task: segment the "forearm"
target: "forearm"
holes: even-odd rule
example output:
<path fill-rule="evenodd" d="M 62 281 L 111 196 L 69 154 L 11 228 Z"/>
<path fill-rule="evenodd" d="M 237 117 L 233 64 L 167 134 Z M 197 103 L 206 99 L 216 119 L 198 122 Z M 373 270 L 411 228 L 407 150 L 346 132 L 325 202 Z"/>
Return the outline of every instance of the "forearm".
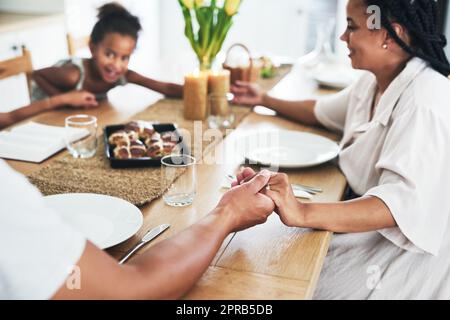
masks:
<path fill-rule="evenodd" d="M 278 99 L 272 97 L 267 94 L 265 94 L 263 98 L 263 105 L 275 111 L 281 115 L 297 121 L 302 123 L 306 125 L 316 126 L 320 125 L 314 113 L 314 109 L 316 101 L 312 100 L 298 101 L 289 101 Z"/>
<path fill-rule="evenodd" d="M 54 97 L 40 101 L 35 102 L 29 105 L 7 113 L 0 114 L 0 129 L 2 129 L 25 119 L 46 111 L 49 111 L 55 109 L 64 104 L 64 97 L 58 96 Z"/>
<path fill-rule="evenodd" d="M 395 227 L 396 223 L 389 209 L 383 201 L 375 197 L 367 197 L 350 201 L 325 204 L 300 204 L 299 210 L 304 213 L 299 216 L 298 226 L 341 233 L 356 233 L 373 231 Z"/>
<path fill-rule="evenodd" d="M 169 241 L 164 241 L 156 245 L 149 250 L 142 256 L 133 260 L 131 264 L 137 270 L 140 279 L 131 285 L 135 290 L 133 298 L 158 299 L 174 299 L 179 298 L 183 295 L 197 282 L 208 267 L 231 229 L 228 226 L 227 217 L 219 212 L 214 212 L 195 225 L 176 236 Z"/>
<path fill-rule="evenodd" d="M 174 83 L 164 82 L 157 81 L 143 76 L 132 71 L 129 71 L 127 75 L 127 80 L 132 83 L 145 87 L 151 90 L 156 91 L 163 94 L 168 97 L 179 98 L 183 96 L 183 86 Z"/>

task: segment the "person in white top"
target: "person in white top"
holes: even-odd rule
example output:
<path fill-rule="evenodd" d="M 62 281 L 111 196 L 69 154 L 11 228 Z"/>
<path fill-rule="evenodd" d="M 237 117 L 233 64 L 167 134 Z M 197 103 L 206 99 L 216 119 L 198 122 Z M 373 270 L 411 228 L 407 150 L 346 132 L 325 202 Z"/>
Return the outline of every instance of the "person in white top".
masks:
<path fill-rule="evenodd" d="M 263 172 L 250 181 L 226 193 L 216 208 L 208 215 L 200 221 L 179 234 L 152 247 L 141 256 L 130 261 L 127 265 L 121 266 L 110 256 L 96 247 L 77 232 L 63 222 L 57 213 L 46 207 L 41 194 L 22 176 L 11 169 L 4 161 L 0 159 L 0 241 L 1 245 L 0 266 L 0 300 L 9 299 L 122 299 L 174 299 L 183 296 L 195 283 L 210 264 L 225 238 L 231 233 L 265 222 L 274 209 L 274 203 L 270 198 L 259 193 L 267 184 L 270 177 L 270 172 Z"/>
<path fill-rule="evenodd" d="M 430 299 L 450 298 L 450 248 L 449 225 L 450 203 L 448 196 L 450 189 L 450 81 L 446 78 L 450 73 L 450 66 L 443 50 L 447 40 L 437 32 L 437 2 L 427 0 L 350 0 L 347 7 L 348 26 L 341 39 L 347 43 L 353 67 L 369 71 L 359 81 L 340 93 L 314 101 L 289 102 L 272 98 L 255 86 L 243 83 L 234 88 L 237 103 L 267 106 L 281 114 L 306 124 L 321 126 L 343 134 L 339 164 L 348 181 L 349 189 L 347 201 L 324 204 L 302 204 L 295 199 L 286 175 L 274 174 L 269 184 L 271 189 L 265 193 L 274 200 L 282 221 L 288 226 L 320 229 L 336 232 L 314 298 L 321 299 Z M 372 29 L 370 23 L 372 5 L 378 5 L 381 13 L 381 28 Z M 239 180 L 254 174 L 253 170 L 247 169 L 239 176 Z"/>

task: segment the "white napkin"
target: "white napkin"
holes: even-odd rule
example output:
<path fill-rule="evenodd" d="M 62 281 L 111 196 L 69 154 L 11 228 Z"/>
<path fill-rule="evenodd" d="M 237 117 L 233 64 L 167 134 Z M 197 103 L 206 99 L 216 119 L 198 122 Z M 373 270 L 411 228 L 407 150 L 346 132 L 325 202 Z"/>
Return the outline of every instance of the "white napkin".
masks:
<path fill-rule="evenodd" d="M 309 193 L 304 191 L 294 189 L 294 194 L 296 198 L 306 199 L 311 200 L 313 197 L 314 196 Z M 231 182 L 227 180 L 224 180 L 222 184 L 222 188 L 225 189 L 231 189 Z"/>
<path fill-rule="evenodd" d="M 81 139 L 89 133 L 85 130 L 81 129 L 67 129 L 63 127 L 50 126 L 31 122 L 24 125 L 16 127 L 8 132 L 0 132 L 0 158 L 37 163 L 41 163 L 43 161 L 66 147 L 66 133 L 71 142 Z"/>

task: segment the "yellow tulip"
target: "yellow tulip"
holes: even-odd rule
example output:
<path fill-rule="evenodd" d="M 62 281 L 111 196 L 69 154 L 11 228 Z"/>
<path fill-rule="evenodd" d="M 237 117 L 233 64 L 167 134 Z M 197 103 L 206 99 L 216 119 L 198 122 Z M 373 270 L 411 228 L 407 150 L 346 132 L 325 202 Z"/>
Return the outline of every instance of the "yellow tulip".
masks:
<path fill-rule="evenodd" d="M 228 16 L 232 16 L 236 14 L 238 10 L 241 3 L 241 0 L 226 0 L 224 7 L 226 12 Z"/>
<path fill-rule="evenodd" d="M 181 0 L 185 7 L 187 7 L 189 10 L 193 8 L 194 6 L 194 0 Z"/>
<path fill-rule="evenodd" d="M 195 0 L 195 3 L 197 7 L 201 7 L 203 5 L 204 1 L 205 0 Z"/>

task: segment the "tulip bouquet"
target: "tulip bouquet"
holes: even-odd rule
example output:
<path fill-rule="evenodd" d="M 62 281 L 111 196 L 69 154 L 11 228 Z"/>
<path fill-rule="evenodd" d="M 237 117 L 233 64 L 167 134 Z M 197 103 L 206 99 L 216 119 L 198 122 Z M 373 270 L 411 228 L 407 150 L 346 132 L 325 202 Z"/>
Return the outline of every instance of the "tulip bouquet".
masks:
<path fill-rule="evenodd" d="M 180 5 L 182 10 L 185 22 L 185 34 L 189 41 L 199 60 L 201 70 L 206 70 L 210 69 L 215 58 L 219 52 L 233 23 L 233 18 L 237 13 L 242 0 L 225 0 L 222 5 L 219 5 L 217 0 L 211 0 L 207 3 L 203 0 L 179 0 Z"/>

